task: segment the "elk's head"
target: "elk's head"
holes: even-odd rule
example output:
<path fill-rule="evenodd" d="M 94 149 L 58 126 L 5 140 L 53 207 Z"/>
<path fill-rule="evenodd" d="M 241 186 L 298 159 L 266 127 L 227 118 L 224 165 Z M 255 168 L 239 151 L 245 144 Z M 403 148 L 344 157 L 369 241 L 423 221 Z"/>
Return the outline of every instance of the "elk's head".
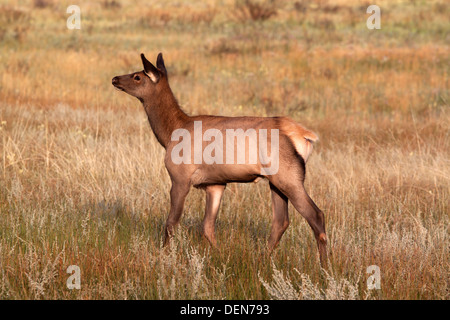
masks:
<path fill-rule="evenodd" d="M 117 76 L 112 79 L 112 83 L 114 87 L 131 95 L 137 98 L 142 102 L 146 99 L 151 99 L 155 97 L 165 82 L 167 85 L 167 73 L 162 55 L 162 53 L 159 53 L 157 59 L 157 68 L 145 58 L 144 54 L 141 54 L 144 70 L 126 75 Z"/>

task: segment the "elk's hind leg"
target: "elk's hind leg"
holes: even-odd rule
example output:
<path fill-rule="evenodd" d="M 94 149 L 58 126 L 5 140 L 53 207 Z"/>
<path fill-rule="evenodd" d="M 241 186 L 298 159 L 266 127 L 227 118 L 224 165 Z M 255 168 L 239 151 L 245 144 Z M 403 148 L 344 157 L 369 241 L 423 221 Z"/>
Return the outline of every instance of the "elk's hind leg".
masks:
<path fill-rule="evenodd" d="M 313 231 L 317 242 L 321 263 L 323 267 L 326 267 L 327 261 L 327 241 L 325 227 L 325 217 L 322 211 L 320 210 L 309 196 L 304 188 L 303 184 L 305 175 L 305 164 L 302 157 L 298 156 L 298 161 L 291 161 L 279 169 L 278 174 L 268 177 L 269 181 L 279 190 L 282 192 L 293 205 L 298 212 L 306 219 Z"/>
<path fill-rule="evenodd" d="M 268 243 L 269 250 L 271 253 L 278 244 L 282 236 L 289 225 L 288 208 L 288 198 L 278 189 L 271 183 L 270 184 L 271 193 L 272 199 L 272 210 L 273 214 L 271 231 Z"/>
<path fill-rule="evenodd" d="M 217 216 L 222 196 L 226 186 L 225 184 L 223 185 L 209 185 L 205 187 L 206 193 L 206 203 L 205 216 L 203 222 L 203 231 L 204 235 L 213 247 L 216 247 L 215 230 L 215 223 Z"/>
<path fill-rule="evenodd" d="M 297 211 L 305 218 L 312 229 L 314 233 L 318 247 L 320 258 L 321 263 L 323 267 L 327 267 L 327 241 L 325 227 L 325 216 L 323 212 L 318 208 L 314 202 L 309 196 L 303 186 L 303 184 L 294 189 L 290 189 L 287 195 L 289 200 L 291 201 Z"/>

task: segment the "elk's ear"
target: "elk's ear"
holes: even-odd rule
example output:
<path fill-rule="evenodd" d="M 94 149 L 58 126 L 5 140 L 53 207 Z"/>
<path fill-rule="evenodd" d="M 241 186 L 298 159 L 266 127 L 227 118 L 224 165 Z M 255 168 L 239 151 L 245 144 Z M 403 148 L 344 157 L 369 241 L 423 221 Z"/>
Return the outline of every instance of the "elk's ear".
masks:
<path fill-rule="evenodd" d="M 144 69 L 145 74 L 155 83 L 159 81 L 160 75 L 158 69 L 150 62 L 146 59 L 143 53 L 141 53 L 141 58 L 143 63 Z"/>
<path fill-rule="evenodd" d="M 157 59 L 157 68 L 160 70 L 167 76 L 167 72 L 164 62 L 163 58 L 162 53 L 159 53 Z"/>

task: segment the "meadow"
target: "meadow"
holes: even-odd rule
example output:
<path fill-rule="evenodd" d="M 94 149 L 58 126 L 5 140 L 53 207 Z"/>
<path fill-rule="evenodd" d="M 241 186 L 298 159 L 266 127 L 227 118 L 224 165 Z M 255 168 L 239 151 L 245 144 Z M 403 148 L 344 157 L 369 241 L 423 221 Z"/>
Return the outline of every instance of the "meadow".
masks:
<path fill-rule="evenodd" d="M 77 2 L 81 10 L 81 30 L 69 30 L 66 26 L 68 1 L 35 1 L 13 0 L 0 3 L 0 299 L 449 299 L 450 110 L 449 106 L 450 36 L 450 5 L 445 1 L 377 1 L 381 9 L 381 30 L 369 30 L 366 26 L 368 1 L 285 0 L 127 1 Z M 114 89 L 110 82 L 114 76 L 142 70 L 141 51 L 154 63 L 159 52 L 163 52 L 172 90 L 185 111 L 190 114 L 288 116 L 316 132 L 320 138 L 308 162 L 305 186 L 310 195 L 325 214 L 330 255 L 329 270 L 321 270 L 315 239 L 305 220 L 290 206 L 290 225 L 272 256 L 265 253 L 272 215 L 268 182 L 227 185 L 216 226 L 217 250 L 211 248 L 200 232 L 205 206 L 204 191 L 192 189 L 187 199 L 184 214 L 169 250 L 162 248 L 164 225 L 169 209 L 170 180 L 163 164 L 164 150 L 155 139 L 140 101 Z M 67 289 L 68 266 L 77 265 L 81 271 L 81 289 Z M 380 290 L 368 290 L 368 266 L 380 267 Z"/>

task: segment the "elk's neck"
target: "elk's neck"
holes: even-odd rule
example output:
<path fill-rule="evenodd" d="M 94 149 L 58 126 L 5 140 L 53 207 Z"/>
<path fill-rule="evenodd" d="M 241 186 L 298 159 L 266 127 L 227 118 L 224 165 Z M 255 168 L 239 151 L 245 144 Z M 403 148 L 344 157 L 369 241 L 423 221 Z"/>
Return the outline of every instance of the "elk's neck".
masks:
<path fill-rule="evenodd" d="M 148 99 L 144 99 L 142 102 L 148 118 L 151 127 L 159 143 L 165 148 L 171 140 L 171 136 L 173 131 L 183 126 L 184 123 L 188 120 L 189 116 L 182 111 L 171 90 L 169 87 L 161 91 L 156 98 L 152 97 Z"/>

